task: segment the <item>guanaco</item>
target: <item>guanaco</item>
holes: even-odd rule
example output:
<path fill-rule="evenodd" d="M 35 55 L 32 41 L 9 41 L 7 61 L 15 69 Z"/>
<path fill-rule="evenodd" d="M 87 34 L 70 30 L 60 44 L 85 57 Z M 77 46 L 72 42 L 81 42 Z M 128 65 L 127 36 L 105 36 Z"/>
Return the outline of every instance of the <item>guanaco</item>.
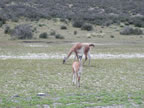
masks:
<path fill-rule="evenodd" d="M 63 60 L 63 65 L 71 55 L 74 51 L 75 55 L 75 59 L 77 57 L 78 60 L 78 56 L 80 53 L 82 57 L 84 53 L 85 56 L 85 59 L 84 64 L 88 57 L 89 61 L 89 65 L 90 65 L 91 59 L 90 52 L 90 48 L 95 46 L 95 45 L 91 43 L 92 44 L 86 43 L 77 43 L 73 45 L 68 54 L 66 58 L 65 56 Z"/>
<path fill-rule="evenodd" d="M 79 87 L 80 87 L 80 78 L 82 71 L 82 56 L 79 56 L 80 61 L 79 59 L 79 61 L 74 61 L 72 65 L 73 75 L 73 79 L 72 82 L 74 86 L 74 84 L 77 85 Z M 77 83 L 78 83 L 79 84 L 77 84 Z"/>

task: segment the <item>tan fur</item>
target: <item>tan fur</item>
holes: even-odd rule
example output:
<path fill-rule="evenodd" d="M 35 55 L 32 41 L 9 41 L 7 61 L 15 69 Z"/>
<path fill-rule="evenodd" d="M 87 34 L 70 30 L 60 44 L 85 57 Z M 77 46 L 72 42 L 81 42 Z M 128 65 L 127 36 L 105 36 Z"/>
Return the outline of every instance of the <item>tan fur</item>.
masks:
<path fill-rule="evenodd" d="M 69 57 L 70 57 L 73 52 L 74 52 L 78 60 L 78 55 L 81 54 L 83 55 L 84 53 L 85 57 L 85 62 L 87 60 L 88 56 L 90 57 L 90 49 L 92 47 L 94 47 L 94 44 L 84 43 L 78 43 L 74 45 L 73 45 L 69 52 L 67 57 L 65 58 L 64 58 L 63 62 L 64 64 Z M 88 59 L 90 60 L 90 58 Z M 89 62 L 90 65 L 90 61 Z M 82 51 L 81 52 L 81 50 L 82 50 Z M 89 55 L 88 55 L 88 54 L 89 54 Z"/>
<path fill-rule="evenodd" d="M 78 81 L 78 85 L 80 88 L 80 77 L 82 70 L 82 68 L 81 61 L 75 61 L 75 63 L 74 61 L 72 65 L 73 75 L 73 82 L 72 80 L 73 84 L 76 84 L 76 86 Z"/>

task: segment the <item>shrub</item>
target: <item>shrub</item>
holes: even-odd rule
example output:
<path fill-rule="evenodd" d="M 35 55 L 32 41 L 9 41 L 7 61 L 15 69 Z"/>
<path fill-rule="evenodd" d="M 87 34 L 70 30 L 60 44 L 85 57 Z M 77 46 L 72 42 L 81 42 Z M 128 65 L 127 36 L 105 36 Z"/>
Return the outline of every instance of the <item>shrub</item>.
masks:
<path fill-rule="evenodd" d="M 11 35 L 12 37 L 16 39 L 31 39 L 33 36 L 31 26 L 28 24 L 22 24 L 17 26 L 12 30 Z"/>
<path fill-rule="evenodd" d="M 74 35 L 77 35 L 77 31 L 74 31 Z"/>
<path fill-rule="evenodd" d="M 10 34 L 11 32 L 11 30 L 9 26 L 6 26 L 4 30 L 5 35 L 6 34 Z"/>
<path fill-rule="evenodd" d="M 124 29 L 119 33 L 122 35 L 139 35 L 143 34 L 143 31 L 141 29 L 137 28 L 128 27 L 124 27 Z"/>
<path fill-rule="evenodd" d="M 64 36 L 60 35 L 61 34 L 56 34 L 55 37 L 57 39 L 64 39 Z"/>
<path fill-rule="evenodd" d="M 43 34 L 42 32 L 39 36 L 39 38 L 44 38 L 44 39 L 48 38 L 48 35 L 45 31 Z"/>
<path fill-rule="evenodd" d="M 108 20 L 104 22 L 103 23 L 102 25 L 104 26 L 108 26 L 107 27 L 114 23 L 114 21 L 110 20 Z"/>
<path fill-rule="evenodd" d="M 37 28 L 35 26 L 32 30 L 32 32 L 37 32 Z"/>
<path fill-rule="evenodd" d="M 3 24 L 0 20 L 0 26 L 1 28 Z"/>
<path fill-rule="evenodd" d="M 78 21 L 80 20 L 76 21 L 74 21 L 72 25 L 74 26 L 72 27 L 81 28 L 83 26 L 84 22 L 82 20 Z"/>
<path fill-rule="evenodd" d="M 60 20 L 65 22 L 65 19 L 73 20 L 75 19 L 79 19 L 84 20 L 90 22 L 95 22 L 95 24 L 99 24 L 100 25 L 105 24 L 111 24 L 109 21 L 110 20 L 114 21 L 112 23 L 116 23 L 120 21 L 126 21 L 126 17 L 130 18 L 129 13 L 130 15 L 132 14 L 134 15 L 138 13 L 142 15 L 143 15 L 143 7 L 144 3 L 143 0 L 97 0 L 84 0 L 81 2 L 82 0 L 71 0 L 73 1 L 65 0 L 19 0 L 0 0 L 0 5 L 1 9 L 0 11 L 3 11 L 3 16 L 5 16 L 9 19 L 13 19 L 15 17 L 19 18 L 24 16 L 25 17 L 35 20 L 37 20 L 41 18 L 49 18 L 53 17 L 56 18 L 60 18 L 62 19 Z M 96 5 L 98 7 L 93 7 Z M 71 5 L 71 4 L 75 4 L 76 5 Z M 52 4 L 56 4 L 55 6 Z M 33 3 L 34 5 L 34 6 L 32 5 Z M 83 7 L 87 6 L 86 7 L 86 8 Z M 108 23 L 104 23 L 107 22 L 108 21 Z"/>
<path fill-rule="evenodd" d="M 4 19 L 0 17 L 0 26 L 1 28 L 4 23 L 5 25 L 5 20 Z"/>
<path fill-rule="evenodd" d="M 144 27 L 144 17 L 136 17 L 132 19 L 132 21 L 136 28 L 137 27 Z"/>
<path fill-rule="evenodd" d="M 86 30 L 89 31 L 93 30 L 93 29 L 92 25 L 88 24 L 84 24 L 81 28 L 82 30 Z"/>
<path fill-rule="evenodd" d="M 45 26 L 45 24 L 39 24 L 39 27 L 41 27 Z"/>
<path fill-rule="evenodd" d="M 53 29 L 50 33 L 50 35 L 54 36 L 55 34 L 56 36 L 56 33 Z"/>
<path fill-rule="evenodd" d="M 62 27 L 61 25 L 61 28 L 62 30 L 66 30 L 67 28 L 67 27 L 63 25 Z"/>
<path fill-rule="evenodd" d="M 129 22 L 125 22 L 125 25 L 128 26 L 131 24 Z"/>
<path fill-rule="evenodd" d="M 109 36 L 112 38 L 114 38 L 114 35 Z"/>
<path fill-rule="evenodd" d="M 68 20 L 63 18 L 61 18 L 60 21 L 66 23 L 64 24 L 68 24 Z"/>

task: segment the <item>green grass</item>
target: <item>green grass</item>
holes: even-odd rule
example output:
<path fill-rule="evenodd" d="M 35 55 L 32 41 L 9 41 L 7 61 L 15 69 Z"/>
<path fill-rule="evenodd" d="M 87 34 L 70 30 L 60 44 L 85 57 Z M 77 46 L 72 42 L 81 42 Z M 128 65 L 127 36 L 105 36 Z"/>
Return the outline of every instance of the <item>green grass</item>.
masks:
<path fill-rule="evenodd" d="M 72 46 L 72 44 L 70 43 L 67 44 L 62 42 L 58 43 L 59 42 L 54 42 L 50 44 L 47 44 L 47 42 L 52 42 L 50 41 L 44 41 L 41 43 L 37 43 L 38 40 L 30 40 L 36 43 L 25 43 L 21 41 L 7 41 L 1 40 L 0 43 L 0 55 L 4 55 L 17 56 L 23 56 L 29 54 L 27 53 L 31 53 L 38 54 L 36 53 L 53 54 L 57 54 L 55 53 L 63 54 L 67 54 Z M 144 45 L 142 44 L 134 44 L 122 45 L 124 44 L 116 45 L 109 45 L 102 42 L 101 45 L 96 45 L 91 51 L 92 54 L 98 53 L 97 54 L 101 53 L 108 54 L 106 53 L 115 54 L 128 54 L 139 53 L 143 53 L 144 51 Z"/>
<path fill-rule="evenodd" d="M 14 59 L 10 60 L 0 60 L 0 98 L 2 101 L 0 104 L 0 106 L 4 107 L 17 106 L 32 107 L 36 107 L 36 105 L 41 105 L 48 104 L 52 106 L 55 103 L 62 103 L 56 107 L 64 107 L 68 108 L 81 107 L 83 108 L 87 106 L 106 106 L 118 104 L 126 106 L 131 106 L 132 103 L 135 103 L 137 105 L 143 105 L 144 93 L 144 87 L 143 80 L 144 82 L 143 75 L 144 77 L 143 59 L 122 59 L 116 60 L 112 59 L 108 60 L 92 60 L 92 64 L 90 67 L 86 65 L 84 66 L 83 71 L 81 78 L 81 87 L 79 88 L 72 85 L 72 77 L 71 60 L 68 61 L 66 65 L 62 65 L 62 60 L 21 60 Z M 49 95 L 42 98 L 36 95 L 40 92 L 46 93 Z M 12 97 L 18 95 L 21 97 Z M 29 98 L 31 99 L 26 99 Z"/>
<path fill-rule="evenodd" d="M 83 72 L 81 78 L 81 88 L 72 85 L 72 67 L 71 67 L 73 60 L 70 59 L 64 66 L 62 63 L 62 59 L 42 59 L 34 60 L 8 59 L 4 60 L 0 59 L 0 108 L 9 108 L 13 107 L 28 108 L 35 108 L 44 107 L 44 105 L 48 105 L 52 108 L 54 107 L 59 108 L 82 108 L 100 106 L 111 106 L 118 107 L 119 105 L 125 108 L 133 108 L 138 107 L 143 108 L 144 106 L 144 64 L 144 59 L 132 58 L 134 59 L 100 59 L 92 60 L 91 67 L 85 64 L 83 68 Z M 52 20 L 45 20 L 41 19 L 40 21 L 32 21 L 19 20 L 18 22 L 14 22 L 8 21 L 7 24 L 12 28 L 19 24 L 29 23 L 38 30 L 34 34 L 35 39 L 31 40 L 11 40 L 9 35 L 4 33 L 4 27 L 0 27 L 0 55 L 19 56 L 24 56 L 30 54 L 28 53 L 37 54 L 41 53 L 48 54 L 67 54 L 73 43 L 78 42 L 92 42 L 97 44 L 91 51 L 92 54 L 106 53 L 115 54 L 123 54 L 144 53 L 144 44 L 143 36 L 125 36 L 118 34 L 121 29 L 119 26 L 113 25 L 109 27 L 102 27 L 93 25 L 94 28 L 93 31 L 84 31 L 77 28 L 73 28 L 70 22 L 66 25 L 68 30 L 61 30 L 60 27 L 65 23 L 58 21 L 56 22 Z M 52 36 L 47 39 L 38 39 L 40 33 L 46 32 L 49 33 L 54 30 L 58 34 L 63 35 L 65 39 L 62 40 L 56 39 Z M 87 37 L 92 33 L 103 34 L 103 37 L 93 36 Z M 42 93 L 48 94 L 45 96 L 37 96 L 37 93 Z M 74 31 L 77 31 L 77 35 L 74 35 Z M 113 34 L 114 38 L 109 37 Z M 39 26 L 41 24 L 46 26 Z"/>

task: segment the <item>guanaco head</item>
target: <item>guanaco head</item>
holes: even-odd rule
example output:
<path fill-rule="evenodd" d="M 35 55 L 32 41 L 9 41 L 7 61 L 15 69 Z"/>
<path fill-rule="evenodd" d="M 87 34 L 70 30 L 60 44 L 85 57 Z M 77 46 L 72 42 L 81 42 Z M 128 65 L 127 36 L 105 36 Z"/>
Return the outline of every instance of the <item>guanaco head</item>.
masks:
<path fill-rule="evenodd" d="M 80 62 L 81 60 L 82 62 L 82 56 L 78 56 Z"/>
<path fill-rule="evenodd" d="M 63 65 L 66 61 L 66 57 L 64 57 L 63 61 Z"/>
<path fill-rule="evenodd" d="M 93 44 L 89 44 L 90 48 L 91 46 L 94 47 L 96 46 Z"/>

